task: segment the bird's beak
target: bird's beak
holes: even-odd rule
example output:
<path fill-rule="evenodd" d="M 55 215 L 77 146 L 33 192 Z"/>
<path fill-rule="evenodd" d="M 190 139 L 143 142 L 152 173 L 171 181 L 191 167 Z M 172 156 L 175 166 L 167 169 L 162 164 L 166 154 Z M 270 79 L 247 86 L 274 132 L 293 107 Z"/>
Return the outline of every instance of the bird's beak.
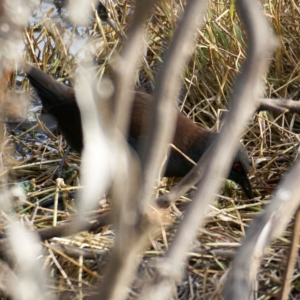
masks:
<path fill-rule="evenodd" d="M 248 177 L 246 173 L 244 174 L 240 174 L 239 178 L 236 182 L 241 185 L 242 188 L 248 198 L 250 199 L 254 198 L 254 197 L 251 185 Z"/>
<path fill-rule="evenodd" d="M 233 169 L 232 169 L 228 177 L 228 179 L 232 180 L 241 186 L 247 197 L 250 199 L 254 198 L 254 197 L 250 181 L 248 176 L 245 170 L 241 170 L 237 171 Z"/>

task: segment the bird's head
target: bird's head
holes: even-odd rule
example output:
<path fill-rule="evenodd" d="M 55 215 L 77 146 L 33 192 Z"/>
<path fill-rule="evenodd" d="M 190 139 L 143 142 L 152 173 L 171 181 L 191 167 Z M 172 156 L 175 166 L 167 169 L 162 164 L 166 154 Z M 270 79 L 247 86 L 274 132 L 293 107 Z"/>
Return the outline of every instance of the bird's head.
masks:
<path fill-rule="evenodd" d="M 239 149 L 234 159 L 233 164 L 228 177 L 229 179 L 234 181 L 240 185 L 249 199 L 255 198 L 254 197 L 251 185 L 248 177 L 248 173 L 250 169 L 250 162 L 245 148 L 241 145 L 240 145 Z"/>

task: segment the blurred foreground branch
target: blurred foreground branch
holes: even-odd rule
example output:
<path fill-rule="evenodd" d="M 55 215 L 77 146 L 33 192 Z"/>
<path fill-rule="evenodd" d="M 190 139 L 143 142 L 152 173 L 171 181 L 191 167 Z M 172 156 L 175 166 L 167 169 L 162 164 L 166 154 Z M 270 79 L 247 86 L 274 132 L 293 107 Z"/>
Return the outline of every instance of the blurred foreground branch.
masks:
<path fill-rule="evenodd" d="M 256 275 L 259 270 L 260 262 L 264 253 L 264 249 L 270 244 L 271 240 L 282 233 L 285 229 L 292 216 L 294 215 L 300 204 L 299 196 L 300 192 L 299 179 L 300 181 L 300 161 L 298 158 L 294 165 L 286 176 L 279 185 L 271 202 L 266 207 L 263 213 L 254 219 L 247 231 L 246 236 L 241 246 L 234 259 L 232 267 L 227 276 L 223 292 L 224 299 L 237 300 L 249 299 L 255 293 L 256 279 Z"/>
<path fill-rule="evenodd" d="M 258 4 L 248 0 L 236 2 L 239 14 L 245 27 L 248 39 L 248 45 L 247 58 L 243 66 L 241 74 L 237 79 L 233 93 L 230 102 L 230 108 L 223 127 L 220 134 L 216 139 L 209 151 L 206 152 L 196 167 L 183 179 L 185 188 L 201 179 L 194 200 L 188 208 L 183 221 L 180 225 L 177 233 L 165 257 L 158 267 L 159 274 L 152 284 L 146 287 L 145 295 L 149 295 L 147 299 L 170 299 L 173 284 L 179 281 L 183 273 L 183 269 L 185 258 L 191 242 L 196 236 L 198 228 L 203 224 L 206 214 L 208 204 L 213 200 L 217 191 L 220 187 L 221 180 L 227 173 L 240 136 L 244 129 L 248 120 L 254 112 L 258 104 L 258 99 L 262 96 L 264 87 L 263 82 L 263 77 L 266 73 L 268 68 L 268 62 L 275 45 L 275 40 L 270 33 L 268 24 Z M 181 189 L 181 194 L 186 189 Z M 201 178 L 204 173 L 206 175 Z"/>
<path fill-rule="evenodd" d="M 300 102 L 295 100 L 287 99 L 270 99 L 262 98 L 264 99 L 260 99 L 259 107 L 258 107 L 257 111 L 261 111 L 265 110 L 270 111 L 274 111 L 278 113 L 282 113 L 287 112 L 296 113 L 300 115 Z"/>

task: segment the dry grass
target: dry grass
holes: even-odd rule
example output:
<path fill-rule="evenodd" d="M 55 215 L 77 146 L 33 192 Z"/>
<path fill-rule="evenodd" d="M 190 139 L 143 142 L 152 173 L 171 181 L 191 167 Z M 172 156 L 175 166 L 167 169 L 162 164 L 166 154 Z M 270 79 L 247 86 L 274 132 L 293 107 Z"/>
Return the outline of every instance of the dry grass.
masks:
<path fill-rule="evenodd" d="M 251 180 L 257 197 L 252 200 L 245 200 L 238 189 L 226 188 L 227 196 L 221 196 L 210 210 L 204 230 L 200 228 L 198 238 L 194 243 L 188 257 L 187 272 L 184 280 L 177 288 L 177 299 L 209 299 L 218 285 L 220 279 L 227 269 L 248 225 L 270 199 L 270 195 L 279 181 L 298 155 L 299 139 L 299 116 L 290 114 L 276 115 L 269 112 L 260 112 L 253 117 L 245 134 L 242 138 L 252 160 Z M 233 7 L 228 5 L 228 1 L 213 1 L 207 14 L 205 29 L 197 37 L 195 50 L 185 70 L 179 108 L 190 118 L 202 126 L 214 131 L 220 128 L 234 81 L 246 54 L 246 41 L 239 21 Z M 80 188 L 79 174 L 80 159 L 74 152 L 67 156 L 63 174 L 67 187 L 58 187 L 55 181 L 65 145 L 61 138 L 52 138 L 36 143 L 37 134 L 34 128 L 25 133 L 7 134 L 6 155 L 3 159 L 5 167 L 0 179 L 3 184 L 7 184 L 6 174 L 11 182 L 17 182 L 28 190 L 27 205 L 18 208 L 18 217 L 36 228 L 50 227 L 53 223 L 68 220 L 76 211 L 76 205 L 73 200 L 75 190 Z M 81 233 L 67 238 L 55 238 L 45 245 L 45 267 L 51 270 L 52 281 L 48 284 L 59 294 L 68 290 L 79 296 L 98 278 L 94 271 L 103 271 L 107 255 L 113 244 L 114 234 L 108 227 L 99 233 Z M 278 34 L 279 46 L 272 61 L 266 84 L 266 97 L 298 99 L 300 94 L 299 83 L 299 59 L 300 55 L 299 36 L 300 13 L 293 1 L 264 1 L 264 12 Z M 65 73 L 72 77 L 76 64 L 80 59 L 80 54 L 70 55 L 70 41 L 77 38 L 75 27 L 71 32 L 49 19 L 26 30 L 26 49 L 24 55 L 27 61 L 43 62 L 43 67 L 65 81 Z M 182 11 L 182 3 L 169 0 L 157 6 L 148 25 L 148 44 L 137 81 L 137 88 L 151 92 L 154 85 L 153 79 Z M 132 4 L 125 1 L 115 7 L 108 1 L 114 28 L 98 20 L 86 34 L 95 37 L 96 50 L 94 56 L 98 66 L 98 77 L 111 74 L 108 62 L 113 52 L 121 48 L 125 31 L 131 15 L 126 13 Z M 180 212 L 190 200 L 188 195 L 177 202 L 178 209 L 171 208 L 161 213 L 168 216 L 157 235 L 151 238 L 151 247 L 145 252 L 136 281 L 132 287 L 129 299 L 136 299 L 143 279 L 150 277 L 157 258 L 163 254 L 172 238 Z M 273 243 L 264 258 L 258 278 L 259 282 L 258 299 L 275 299 L 280 287 L 286 252 L 290 242 L 291 232 L 289 227 L 284 235 Z M 299 269 L 298 264 L 294 273 L 292 299 L 298 299 L 300 292 Z M 60 197 L 64 203 L 58 211 L 40 206 L 43 202 Z M 104 198 L 95 213 L 102 213 L 111 208 Z M 53 215 L 57 215 L 57 219 L 53 221 Z"/>

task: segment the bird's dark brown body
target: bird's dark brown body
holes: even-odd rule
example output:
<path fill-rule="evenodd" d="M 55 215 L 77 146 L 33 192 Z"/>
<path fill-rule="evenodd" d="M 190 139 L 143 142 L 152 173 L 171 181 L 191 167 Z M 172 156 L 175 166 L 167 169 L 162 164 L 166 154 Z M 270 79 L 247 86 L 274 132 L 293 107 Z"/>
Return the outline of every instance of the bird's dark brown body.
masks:
<path fill-rule="evenodd" d="M 74 89 L 54 80 L 53 78 L 35 67 L 29 66 L 25 69 L 30 82 L 37 92 L 42 102 L 44 109 L 56 118 L 59 127 L 70 146 L 80 153 L 83 148 L 83 137 L 82 133 L 80 112 L 76 102 Z M 212 133 L 201 128 L 195 124 L 180 112 L 178 112 L 175 135 L 173 140 L 173 144 L 188 157 L 197 162 L 210 145 L 217 133 Z M 148 109 L 148 105 L 151 100 L 151 96 L 147 94 L 136 92 L 132 112 L 128 141 L 136 151 L 136 145 L 142 134 L 142 126 Z M 246 151 L 242 145 L 241 145 L 236 155 L 228 178 L 240 184 L 248 197 L 253 198 L 251 186 L 247 175 L 249 168 L 249 160 Z M 184 177 L 194 165 L 175 149 L 171 149 L 165 172 L 165 177 Z"/>

